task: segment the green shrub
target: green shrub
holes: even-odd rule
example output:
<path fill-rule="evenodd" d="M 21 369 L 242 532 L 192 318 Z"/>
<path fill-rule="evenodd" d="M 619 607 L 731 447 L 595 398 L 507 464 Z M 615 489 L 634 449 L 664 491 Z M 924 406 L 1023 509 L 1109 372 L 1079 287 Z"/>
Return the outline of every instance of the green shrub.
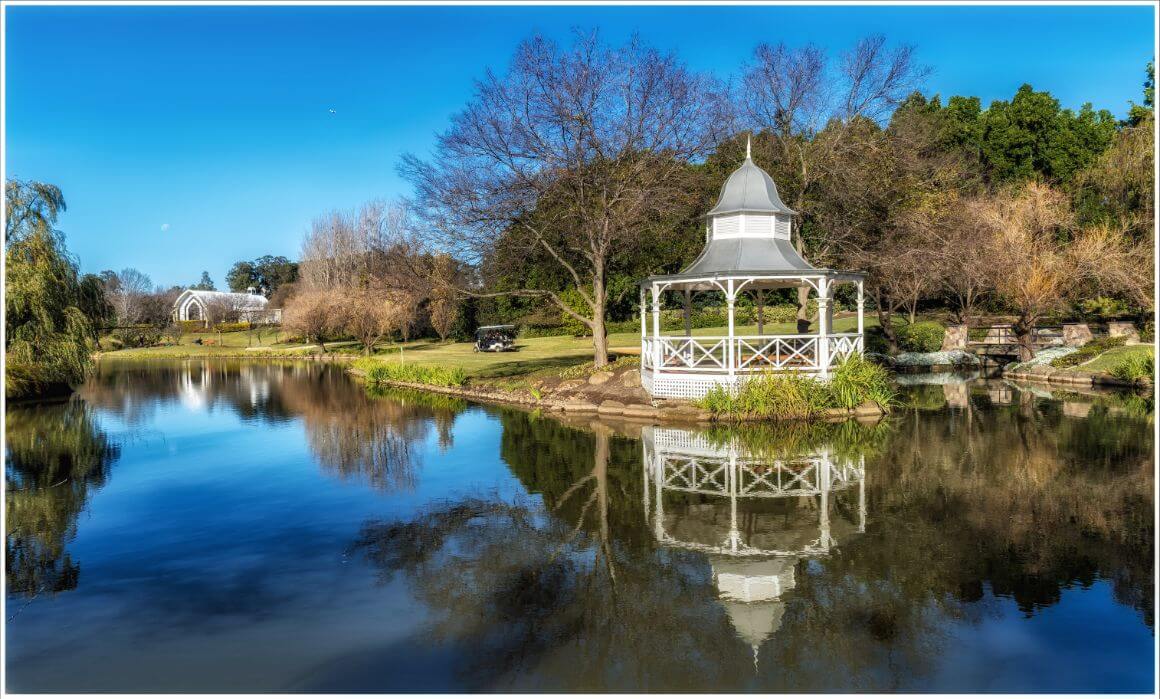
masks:
<path fill-rule="evenodd" d="M 222 333 L 243 331 L 250 329 L 250 324 L 244 320 L 239 322 L 224 322 L 218 323 L 213 326 L 213 331 Z"/>
<path fill-rule="evenodd" d="M 830 397 L 830 405 L 834 407 L 852 409 L 868 401 L 874 401 L 885 409 L 894 403 L 896 395 L 893 379 L 887 370 L 859 355 L 852 355 L 840 363 L 833 371 L 829 382 L 825 386 Z"/>
<path fill-rule="evenodd" d="M 941 349 L 946 327 L 937 321 L 922 321 L 901 326 L 896 330 L 901 351 L 923 353 L 936 352 Z"/>
<path fill-rule="evenodd" d="M 570 336 L 574 334 L 571 329 L 561 325 L 522 325 L 518 327 L 518 336 L 525 338 L 553 337 L 560 336 Z"/>
<path fill-rule="evenodd" d="M 883 355 L 889 355 L 889 346 L 881 326 L 867 327 L 864 332 L 865 346 L 865 352 Z"/>
<path fill-rule="evenodd" d="M 1113 320 L 1123 316 L 1129 311 L 1126 301 L 1102 296 L 1097 297 L 1081 301 L 1078 305 L 1079 314 L 1083 319 L 1101 321 Z"/>
<path fill-rule="evenodd" d="M 1139 332 L 1140 341 L 1146 344 L 1150 344 L 1154 343 L 1154 320 L 1147 320 Z"/>
<path fill-rule="evenodd" d="M 838 364 L 827 383 L 810 377 L 790 374 L 765 374 L 749 379 L 734 392 L 718 385 L 698 402 L 699 406 L 715 414 L 733 419 L 758 418 L 783 419 L 805 419 L 818 416 L 829 408 L 851 409 L 871 400 L 886 408 L 894 404 L 896 394 L 890 374 L 884 369 L 860 356 L 853 356 Z"/>
<path fill-rule="evenodd" d="M 162 336 L 161 330 L 153 326 L 143 325 L 117 328 L 111 333 L 111 337 L 118 342 L 125 348 L 132 348 L 149 347 L 157 345 L 161 342 Z"/>
<path fill-rule="evenodd" d="M 1077 351 L 1052 360 L 1049 365 L 1058 368 L 1064 368 L 1077 366 L 1095 358 L 1109 349 L 1124 345 L 1127 340 L 1127 336 L 1104 336 L 1095 338 L 1081 346 Z"/>
<path fill-rule="evenodd" d="M 177 321 L 177 325 L 181 327 L 183 331 L 188 333 L 193 332 L 201 332 L 205 330 L 205 322 L 200 320 L 187 320 L 185 321 Z"/>
<path fill-rule="evenodd" d="M 782 375 L 768 374 L 751 378 L 742 384 L 738 390 L 733 391 L 721 386 L 715 386 L 698 404 L 703 408 L 716 414 L 735 419 L 746 418 L 805 419 L 819 415 L 828 407 L 826 391 L 820 382 L 812 378 L 793 375 Z"/>
<path fill-rule="evenodd" d="M 72 388 L 71 380 L 54 366 L 42 363 L 28 363 L 15 360 L 9 355 L 6 360 L 5 369 L 5 395 L 8 400 L 17 400 L 31 398 L 43 398 L 64 396 L 71 392 Z"/>
<path fill-rule="evenodd" d="M 766 306 L 764 310 L 765 323 L 791 323 L 795 321 L 798 310 L 797 306 L 790 304 L 781 304 L 773 306 Z M 813 305 L 816 309 L 816 300 Z"/>
<path fill-rule="evenodd" d="M 367 383 L 376 384 L 397 382 L 422 384 L 447 387 L 460 386 L 466 382 L 466 374 L 462 368 L 456 367 L 433 366 L 377 360 L 372 358 L 364 358 L 354 362 L 354 367 L 363 372 Z"/>
<path fill-rule="evenodd" d="M 1150 354 L 1135 354 L 1127 357 L 1109 371 L 1112 375 L 1123 380 L 1132 381 L 1144 378 L 1152 378 L 1154 374 L 1154 357 Z"/>

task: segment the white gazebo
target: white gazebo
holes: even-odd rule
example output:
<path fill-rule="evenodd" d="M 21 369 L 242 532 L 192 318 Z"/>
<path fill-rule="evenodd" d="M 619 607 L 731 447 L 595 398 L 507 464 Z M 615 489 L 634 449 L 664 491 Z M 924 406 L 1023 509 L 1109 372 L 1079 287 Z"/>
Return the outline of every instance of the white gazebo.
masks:
<path fill-rule="evenodd" d="M 704 396 L 715 385 L 735 386 L 754 374 L 769 372 L 799 372 L 825 379 L 838 360 L 863 351 L 863 273 L 816 268 L 801 257 L 792 244 L 792 221 L 796 214 L 781 201 L 771 176 L 754 163 L 747 148 L 746 160 L 726 181 L 717 204 L 707 215 L 705 250 L 679 274 L 653 276 L 641 282 L 642 386 L 655 397 L 696 399 Z M 803 287 L 811 288 L 819 306 L 816 330 L 810 333 L 765 335 L 762 313 L 766 290 Z M 724 294 L 727 312 L 727 333 L 722 336 L 693 336 L 689 314 L 694 293 Z M 845 283 L 857 285 L 857 332 L 834 333 L 832 295 L 835 286 Z M 662 303 L 666 293 L 677 296 L 684 307 L 684 334 L 665 335 L 661 328 Z M 758 311 L 757 334 L 737 334 L 734 315 L 735 303 L 744 294 L 752 294 Z M 651 324 L 647 308 L 651 299 Z"/>

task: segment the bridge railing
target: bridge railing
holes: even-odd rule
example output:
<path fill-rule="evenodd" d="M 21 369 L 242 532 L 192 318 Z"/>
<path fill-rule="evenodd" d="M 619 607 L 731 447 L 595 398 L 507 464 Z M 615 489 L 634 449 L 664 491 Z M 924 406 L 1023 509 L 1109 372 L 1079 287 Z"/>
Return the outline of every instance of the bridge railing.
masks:
<path fill-rule="evenodd" d="M 976 345 L 1001 345 L 1018 344 L 1019 340 L 1011 325 L 994 325 L 980 330 L 985 330 L 985 336 L 981 339 L 969 339 L 969 344 Z M 1032 344 L 1045 345 L 1062 340 L 1062 327 L 1044 327 L 1032 329 Z"/>

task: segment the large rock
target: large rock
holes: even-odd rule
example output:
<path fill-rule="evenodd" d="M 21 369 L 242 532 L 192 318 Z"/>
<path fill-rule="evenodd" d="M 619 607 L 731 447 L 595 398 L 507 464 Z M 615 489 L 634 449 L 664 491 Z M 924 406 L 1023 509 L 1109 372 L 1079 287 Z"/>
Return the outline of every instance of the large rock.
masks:
<path fill-rule="evenodd" d="M 562 407 L 565 412 L 578 412 L 582 413 L 593 412 L 598 412 L 598 406 L 587 401 L 574 399 L 572 400 L 563 401 Z"/>
<path fill-rule="evenodd" d="M 663 406 L 660 410 L 660 416 L 669 419 L 681 421 L 708 421 L 712 419 L 712 413 L 692 405 L 670 405 Z"/>
<path fill-rule="evenodd" d="M 654 418 L 658 415 L 658 409 L 650 405 L 640 404 L 631 404 L 624 407 L 622 413 L 625 417 Z"/>
<path fill-rule="evenodd" d="M 1083 323 L 1069 323 L 1063 325 L 1063 343 L 1065 346 L 1078 347 L 1083 345 L 1092 339 L 1092 334 L 1087 324 Z"/>
<path fill-rule="evenodd" d="M 626 372 L 625 373 L 622 380 L 623 384 L 626 388 L 637 388 L 641 386 L 641 377 L 638 369 L 633 369 Z"/>
<path fill-rule="evenodd" d="M 946 352 L 954 350 L 966 350 L 968 339 L 968 329 L 966 325 L 960 324 L 958 325 L 950 325 L 946 327 L 942 344 L 941 351 Z"/>
<path fill-rule="evenodd" d="M 1139 333 L 1132 322 L 1108 322 L 1108 336 L 1115 337 L 1123 336 L 1127 337 L 1127 344 L 1137 344 L 1140 342 Z"/>
<path fill-rule="evenodd" d="M 613 378 L 611 372 L 605 371 L 596 371 L 588 378 L 588 383 L 592 385 L 601 385 L 606 383 Z"/>
<path fill-rule="evenodd" d="M 1052 375 L 1052 381 L 1074 385 L 1084 386 L 1088 386 L 1092 385 L 1095 374 L 1092 372 L 1082 370 L 1070 369 L 1068 370 L 1059 372 Z"/>
<path fill-rule="evenodd" d="M 601 402 L 598 408 L 598 412 L 602 414 L 619 415 L 624 413 L 625 406 L 622 402 L 614 400 L 606 400 Z"/>

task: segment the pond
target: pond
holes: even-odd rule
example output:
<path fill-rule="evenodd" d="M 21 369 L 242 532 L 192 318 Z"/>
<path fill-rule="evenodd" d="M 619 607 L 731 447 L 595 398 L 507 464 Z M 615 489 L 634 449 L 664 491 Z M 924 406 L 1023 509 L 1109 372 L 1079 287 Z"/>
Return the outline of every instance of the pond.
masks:
<path fill-rule="evenodd" d="M 503 691 L 1153 691 L 1153 416 L 1150 396 L 1048 392 L 985 379 L 906 386 L 901 408 L 877 425 L 784 425 L 710 430 L 557 418 L 420 394 L 370 394 L 332 365 L 193 361 L 105 364 L 70 402 L 10 407 L 7 417 L 7 689 L 20 692 Z"/>

